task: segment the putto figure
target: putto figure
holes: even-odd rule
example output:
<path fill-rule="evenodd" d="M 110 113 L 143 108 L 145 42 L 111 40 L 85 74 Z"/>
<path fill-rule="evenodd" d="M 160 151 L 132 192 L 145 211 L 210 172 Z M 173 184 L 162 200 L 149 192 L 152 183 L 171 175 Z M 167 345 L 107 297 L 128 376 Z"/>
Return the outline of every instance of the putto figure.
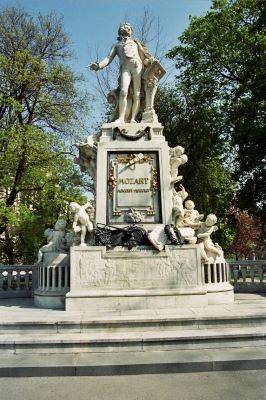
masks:
<path fill-rule="evenodd" d="M 93 212 L 93 208 L 92 203 L 88 202 L 83 206 L 81 206 L 75 202 L 71 202 L 69 205 L 69 211 L 74 217 L 73 227 L 73 231 L 76 233 L 81 231 L 81 239 L 80 237 L 81 242 L 80 246 L 86 246 L 85 240 L 87 231 L 92 232 L 94 228 L 91 220 L 89 216 L 85 210 L 89 207 Z"/>
<path fill-rule="evenodd" d="M 184 215 L 184 210 L 183 203 L 186 198 L 187 198 L 188 194 L 185 190 L 184 186 L 180 184 L 179 186 L 181 190 L 177 192 L 173 187 L 172 190 L 172 205 L 173 203 L 172 210 L 172 217 L 174 226 L 176 227 L 180 226 L 181 222 L 183 221 Z"/>
<path fill-rule="evenodd" d="M 208 252 L 216 256 L 223 256 L 223 252 L 220 246 L 216 243 L 214 244 L 211 239 L 211 234 L 219 229 L 216 225 L 215 225 L 217 221 L 217 217 L 213 214 L 209 214 L 207 217 L 205 222 L 201 222 L 197 231 L 197 236 L 198 240 L 197 241 L 200 245 L 201 258 L 206 262 L 214 260 L 213 259 L 213 257 L 210 257 L 205 253 Z"/>
<path fill-rule="evenodd" d="M 182 176 L 178 176 L 178 170 L 179 166 L 185 164 L 188 160 L 188 158 L 186 154 L 184 154 L 185 149 L 181 146 L 177 146 L 169 149 L 169 154 L 170 158 L 169 160 L 170 168 L 171 182 L 173 183 L 178 181 L 182 179 Z"/>
<path fill-rule="evenodd" d="M 67 248 L 64 238 L 65 238 L 65 230 L 67 222 L 68 221 L 62 220 L 64 219 L 59 219 L 56 223 L 54 227 L 54 229 L 49 228 L 44 231 L 44 235 L 47 239 L 47 244 L 41 247 L 38 252 L 38 259 L 37 263 L 41 263 L 42 262 L 43 254 L 44 253 L 55 251 L 56 252 L 66 252 Z"/>
<path fill-rule="evenodd" d="M 116 55 L 120 58 L 119 95 L 119 106 L 118 119 L 113 122 L 118 123 L 135 122 L 140 106 L 141 82 L 144 67 L 147 67 L 152 64 L 155 60 L 147 51 L 145 46 L 137 39 L 132 40 L 133 28 L 129 23 L 125 22 L 120 25 L 118 32 L 118 42 L 112 46 L 109 54 L 105 59 L 100 62 L 92 62 L 87 67 L 95 71 L 102 69 L 110 64 Z M 132 108 L 128 101 L 130 97 L 129 94 L 131 90 L 133 94 Z"/>
<path fill-rule="evenodd" d="M 197 230 L 200 225 L 200 221 L 203 219 L 204 215 L 205 214 L 198 214 L 200 213 L 196 210 L 195 209 L 195 205 L 193 201 L 192 200 L 188 200 L 185 202 L 184 217 L 184 218 L 182 222 L 182 226 L 187 226 Z"/>

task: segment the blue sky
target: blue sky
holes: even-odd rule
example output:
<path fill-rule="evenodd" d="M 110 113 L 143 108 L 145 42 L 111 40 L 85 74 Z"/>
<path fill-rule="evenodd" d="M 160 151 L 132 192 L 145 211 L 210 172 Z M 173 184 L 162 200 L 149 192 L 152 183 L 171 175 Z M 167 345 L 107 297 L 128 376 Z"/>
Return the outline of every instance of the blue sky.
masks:
<path fill-rule="evenodd" d="M 178 43 L 178 38 L 186 27 L 189 25 L 189 15 L 203 15 L 206 11 L 210 9 L 212 2 L 208 0 L 108 0 L 22 0 L 18 1 L 8 0 L 0 0 L 0 5 L 6 5 L 10 6 L 19 4 L 30 13 L 37 15 L 40 12 L 45 14 L 53 10 L 64 16 L 64 21 L 65 29 L 72 41 L 77 58 L 73 63 L 74 69 L 78 72 L 82 72 L 92 82 L 94 72 L 87 70 L 86 65 L 95 60 L 90 59 L 88 48 L 90 47 L 92 55 L 98 48 L 99 56 L 103 58 L 108 54 L 110 47 L 116 40 L 118 28 L 121 22 L 124 22 L 125 16 L 132 25 L 136 26 L 143 14 L 144 8 L 148 6 L 150 14 L 160 18 L 164 33 L 166 36 L 166 41 L 169 45 L 166 51 Z M 148 50 L 153 54 L 153 49 L 148 45 Z"/>

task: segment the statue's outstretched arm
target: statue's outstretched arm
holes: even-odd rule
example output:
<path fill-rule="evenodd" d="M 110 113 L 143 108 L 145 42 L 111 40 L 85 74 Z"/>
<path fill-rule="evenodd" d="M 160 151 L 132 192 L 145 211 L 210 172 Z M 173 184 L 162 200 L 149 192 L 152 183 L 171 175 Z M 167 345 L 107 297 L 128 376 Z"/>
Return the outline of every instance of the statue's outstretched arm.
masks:
<path fill-rule="evenodd" d="M 114 58 L 115 57 L 117 53 L 116 49 L 116 45 L 113 45 L 111 49 L 108 56 L 103 60 L 100 62 L 93 62 L 88 65 L 87 66 L 86 68 L 97 71 L 98 69 L 102 69 L 111 63 Z"/>

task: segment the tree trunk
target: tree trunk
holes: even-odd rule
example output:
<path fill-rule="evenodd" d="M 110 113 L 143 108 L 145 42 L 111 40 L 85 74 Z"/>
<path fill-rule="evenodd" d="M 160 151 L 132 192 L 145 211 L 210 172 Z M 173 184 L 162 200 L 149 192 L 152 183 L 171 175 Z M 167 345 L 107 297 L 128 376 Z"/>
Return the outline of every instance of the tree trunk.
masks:
<path fill-rule="evenodd" d="M 5 253 L 8 259 L 8 264 L 10 265 L 14 265 L 14 244 L 11 237 L 10 236 L 9 231 L 7 228 L 5 231 L 5 237 L 6 243 L 4 249 L 5 249 Z"/>

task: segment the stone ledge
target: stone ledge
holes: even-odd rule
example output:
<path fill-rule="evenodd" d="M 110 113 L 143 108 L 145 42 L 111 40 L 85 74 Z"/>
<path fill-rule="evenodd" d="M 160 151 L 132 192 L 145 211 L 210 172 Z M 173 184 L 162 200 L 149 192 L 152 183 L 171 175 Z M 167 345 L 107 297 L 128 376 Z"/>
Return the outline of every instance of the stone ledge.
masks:
<path fill-rule="evenodd" d="M 249 347 L 251 348 L 237 349 L 195 350 L 152 352 L 148 353 L 144 352 L 139 353 L 81 354 L 65 355 L 67 354 L 53 355 L 1 355 L 0 366 L 0 377 L 69 376 L 95 376 L 132 375 L 164 373 L 204 372 L 234 370 L 257 370 L 266 368 L 266 349 L 261 347 Z"/>

